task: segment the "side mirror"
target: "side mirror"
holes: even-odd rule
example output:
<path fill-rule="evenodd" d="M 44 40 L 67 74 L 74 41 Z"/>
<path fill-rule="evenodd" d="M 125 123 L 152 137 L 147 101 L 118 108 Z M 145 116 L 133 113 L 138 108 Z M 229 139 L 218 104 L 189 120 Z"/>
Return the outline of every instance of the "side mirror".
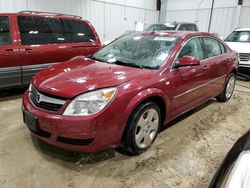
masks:
<path fill-rule="evenodd" d="M 178 67 L 192 66 L 196 66 L 200 65 L 200 61 L 197 57 L 189 56 L 184 56 L 180 58 L 179 61 Z"/>

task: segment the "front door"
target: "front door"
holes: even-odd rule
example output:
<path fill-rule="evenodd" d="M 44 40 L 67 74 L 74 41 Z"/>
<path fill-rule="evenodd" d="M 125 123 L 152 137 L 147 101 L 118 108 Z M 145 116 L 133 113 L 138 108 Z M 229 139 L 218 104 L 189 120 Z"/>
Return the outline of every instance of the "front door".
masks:
<path fill-rule="evenodd" d="M 207 78 L 207 65 L 202 62 L 205 58 L 205 55 L 202 46 L 200 38 L 193 38 L 188 41 L 182 48 L 176 60 L 175 64 L 177 64 L 177 68 L 172 71 L 173 77 L 173 97 L 171 106 L 172 116 L 176 116 L 185 111 L 197 105 L 206 99 L 208 90 L 207 92 L 205 85 L 209 80 Z M 178 59 L 186 55 L 196 57 L 201 61 L 201 64 L 197 66 L 178 67 Z"/>
<path fill-rule="evenodd" d="M 7 16 L 0 16 L 0 89 L 6 88 L 7 87 L 18 86 L 22 84 L 21 79 L 21 67 L 19 63 L 19 57 L 18 50 L 16 46 L 13 42 L 12 30 L 11 25 L 11 18 Z"/>

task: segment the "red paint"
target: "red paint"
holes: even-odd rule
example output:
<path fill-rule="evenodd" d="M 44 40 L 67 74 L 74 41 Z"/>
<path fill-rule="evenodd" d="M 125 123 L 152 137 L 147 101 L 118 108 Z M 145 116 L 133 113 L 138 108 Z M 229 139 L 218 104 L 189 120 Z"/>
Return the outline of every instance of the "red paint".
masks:
<path fill-rule="evenodd" d="M 41 14 L 12 13 L 0 14 L 0 16 L 6 16 L 9 18 L 11 38 L 11 45 L 0 45 L 0 68 L 10 68 L 17 67 L 21 69 L 26 66 L 38 66 L 43 64 L 47 66 L 51 63 L 57 63 L 67 61 L 75 56 L 79 56 L 84 55 L 84 56 L 91 55 L 101 48 L 101 43 L 99 38 L 94 28 L 90 22 L 76 18 L 68 16 L 61 16 Z M 59 18 L 67 20 L 75 20 L 83 22 L 88 25 L 94 34 L 96 40 L 92 42 L 87 42 L 65 43 L 46 44 L 38 45 L 22 45 L 20 35 L 17 19 L 18 16 L 46 17 L 55 18 Z M 30 80 L 21 80 L 21 76 L 25 76 L 23 70 L 16 74 L 20 74 L 20 83 L 15 83 L 15 85 L 23 85 L 27 84 Z"/>
<path fill-rule="evenodd" d="M 151 97 L 158 97 L 162 99 L 166 108 L 165 124 L 184 112 L 197 106 L 222 92 L 229 75 L 232 71 L 236 71 L 238 67 L 237 60 L 238 62 L 237 54 L 234 52 L 225 44 L 228 52 L 222 55 L 204 60 L 199 65 L 183 67 L 171 71 L 171 68 L 176 56 L 184 43 L 192 37 L 203 36 L 208 36 L 216 39 L 220 41 L 224 44 L 225 43 L 213 35 L 206 33 L 171 32 L 164 35 L 180 36 L 181 38 L 172 52 L 164 65 L 157 70 L 142 69 L 109 64 L 83 58 L 77 58 L 71 61 L 56 65 L 40 72 L 34 77 L 32 82 L 35 87 L 42 92 L 61 97 L 68 98 L 68 102 L 59 112 L 51 113 L 36 107 L 31 103 L 27 91 L 24 95 L 23 100 L 23 109 L 39 117 L 39 123 L 42 129 L 53 134 L 50 138 L 38 137 L 51 144 L 72 150 L 86 152 L 92 152 L 102 150 L 120 145 L 122 135 L 129 116 L 136 107 L 142 102 Z M 64 110 L 69 102 L 76 96 L 89 90 L 116 86 L 118 91 L 113 101 L 105 108 L 96 114 L 85 117 L 66 117 L 62 115 Z M 56 141 L 56 136 L 62 136 L 70 138 L 79 138 L 84 139 L 95 138 L 94 142 L 86 146 L 78 146 L 67 144 L 63 144 Z M 77 79 L 82 79 L 82 83 L 77 83 Z M 149 33 L 142 33 L 142 35 L 150 35 Z M 151 35 L 159 35 L 156 32 Z"/>

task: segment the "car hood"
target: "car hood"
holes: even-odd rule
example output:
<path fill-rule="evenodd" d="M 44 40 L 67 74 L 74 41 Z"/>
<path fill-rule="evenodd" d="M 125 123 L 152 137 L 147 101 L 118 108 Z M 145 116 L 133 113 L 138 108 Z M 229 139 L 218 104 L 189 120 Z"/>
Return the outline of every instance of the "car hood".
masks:
<path fill-rule="evenodd" d="M 237 51 L 239 53 L 250 53 L 250 43 L 240 42 L 226 42 L 227 45 L 233 50 Z"/>
<path fill-rule="evenodd" d="M 40 72 L 33 77 L 32 84 L 40 91 L 49 94 L 62 97 L 68 98 L 72 98 L 82 93 L 93 90 L 101 88 L 116 86 L 135 78 L 139 77 L 148 73 L 153 70 L 130 67 L 117 65 L 100 62 L 86 58 L 76 58 L 72 60 L 52 66 Z"/>

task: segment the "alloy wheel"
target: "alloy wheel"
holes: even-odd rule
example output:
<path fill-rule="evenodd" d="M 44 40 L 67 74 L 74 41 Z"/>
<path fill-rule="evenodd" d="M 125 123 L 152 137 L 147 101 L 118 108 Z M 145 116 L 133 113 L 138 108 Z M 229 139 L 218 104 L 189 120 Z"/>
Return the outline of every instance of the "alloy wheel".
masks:
<path fill-rule="evenodd" d="M 159 126 L 159 115 L 157 111 L 155 109 L 151 108 L 147 110 L 146 110 L 140 117 L 136 126 L 135 135 L 135 139 L 137 147 L 143 149 L 149 146 L 154 140 L 157 134 Z"/>

